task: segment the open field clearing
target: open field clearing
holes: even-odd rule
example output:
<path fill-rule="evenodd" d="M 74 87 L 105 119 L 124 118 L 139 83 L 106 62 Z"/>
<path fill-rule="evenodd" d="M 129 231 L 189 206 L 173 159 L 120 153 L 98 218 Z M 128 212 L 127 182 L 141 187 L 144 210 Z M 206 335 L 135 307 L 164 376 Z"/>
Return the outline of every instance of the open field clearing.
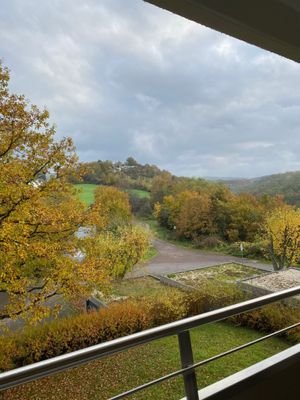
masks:
<path fill-rule="evenodd" d="M 80 191 L 78 194 L 79 199 L 85 204 L 88 206 L 92 204 L 94 201 L 94 195 L 95 191 L 98 186 L 99 185 L 91 184 L 76 184 L 75 187 Z"/>
<path fill-rule="evenodd" d="M 129 189 L 128 192 L 129 193 L 136 196 L 136 197 L 143 198 L 150 198 L 150 192 L 144 190 L 136 189 Z"/>
<path fill-rule="evenodd" d="M 80 190 L 79 191 L 78 196 L 81 201 L 88 206 L 92 204 L 94 202 L 95 196 L 95 192 L 96 188 L 100 185 L 83 183 L 81 184 L 76 184 L 75 187 Z M 136 197 L 143 198 L 148 198 L 150 197 L 150 193 L 146 191 L 142 190 L 134 189 L 128 189 L 127 192 L 136 196 Z"/>

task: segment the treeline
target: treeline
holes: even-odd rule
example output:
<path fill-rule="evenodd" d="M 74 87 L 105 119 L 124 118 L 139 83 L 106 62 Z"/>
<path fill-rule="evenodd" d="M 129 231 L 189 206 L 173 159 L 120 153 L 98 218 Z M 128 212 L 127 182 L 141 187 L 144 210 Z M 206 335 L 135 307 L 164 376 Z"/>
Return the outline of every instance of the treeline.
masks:
<path fill-rule="evenodd" d="M 162 172 L 157 166 L 148 164 L 140 164 L 132 157 L 128 157 L 126 162 L 115 162 L 108 160 L 100 160 L 93 162 L 81 163 L 81 169 L 83 169 L 82 178 L 83 183 L 87 183 L 101 185 L 115 186 L 124 189 L 136 189 L 150 191 L 152 184 L 152 179 L 156 176 L 160 175 Z M 79 183 L 79 180 L 72 178 L 72 183 Z"/>
<path fill-rule="evenodd" d="M 154 201 L 155 215 L 161 225 L 175 232 L 176 236 L 180 238 L 193 240 L 197 244 L 213 237 L 215 241 L 220 240 L 231 243 L 239 241 L 252 242 L 256 239 L 263 220 L 268 212 L 283 204 L 282 198 L 265 195 L 260 197 L 249 194 L 234 194 L 222 184 L 209 182 L 199 179 L 175 178 L 168 174 L 163 174 L 153 180 L 152 195 L 152 201 Z"/>
<path fill-rule="evenodd" d="M 282 196 L 273 196 L 266 194 L 258 196 L 248 193 L 235 194 L 222 184 L 199 179 L 185 178 L 177 178 L 168 173 L 164 173 L 153 179 L 151 195 L 151 200 L 154 207 L 154 214 L 160 225 L 168 229 L 172 236 L 181 239 L 192 241 L 197 248 L 217 248 L 234 255 L 240 256 L 242 251 L 245 256 L 251 257 L 268 258 L 272 263 L 275 270 L 295 265 L 300 262 L 300 210 L 295 207 L 285 203 Z"/>
<path fill-rule="evenodd" d="M 248 179 L 236 180 L 228 181 L 224 182 L 230 189 L 237 193 L 244 192 L 251 193 L 257 195 L 268 194 L 273 196 L 276 195 L 282 195 L 288 204 L 300 206 L 300 171 L 296 171 L 294 172 L 288 172 L 280 174 L 276 174 L 253 179 Z"/>

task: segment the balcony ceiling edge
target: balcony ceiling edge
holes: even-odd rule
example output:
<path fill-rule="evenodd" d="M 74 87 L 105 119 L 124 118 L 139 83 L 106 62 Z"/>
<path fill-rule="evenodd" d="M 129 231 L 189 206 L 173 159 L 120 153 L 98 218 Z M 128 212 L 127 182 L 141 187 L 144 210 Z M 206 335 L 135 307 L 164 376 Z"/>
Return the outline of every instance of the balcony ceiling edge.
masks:
<path fill-rule="evenodd" d="M 299 1 L 289 0 L 247 0 L 243 1 L 237 0 L 228 0 L 224 1 L 216 0 L 143 0 L 145 1 L 206 26 L 244 41 L 270 51 L 287 58 L 300 63 L 300 8 Z"/>

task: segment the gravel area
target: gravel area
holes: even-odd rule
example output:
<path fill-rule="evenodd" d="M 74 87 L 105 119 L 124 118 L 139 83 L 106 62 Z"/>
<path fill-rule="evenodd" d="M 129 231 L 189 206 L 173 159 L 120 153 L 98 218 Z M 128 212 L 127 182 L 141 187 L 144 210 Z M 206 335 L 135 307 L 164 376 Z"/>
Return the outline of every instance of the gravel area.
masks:
<path fill-rule="evenodd" d="M 275 272 L 250 279 L 245 280 L 245 283 L 261 288 L 272 291 L 278 291 L 294 287 L 300 285 L 300 269 L 291 268 L 286 270 Z"/>

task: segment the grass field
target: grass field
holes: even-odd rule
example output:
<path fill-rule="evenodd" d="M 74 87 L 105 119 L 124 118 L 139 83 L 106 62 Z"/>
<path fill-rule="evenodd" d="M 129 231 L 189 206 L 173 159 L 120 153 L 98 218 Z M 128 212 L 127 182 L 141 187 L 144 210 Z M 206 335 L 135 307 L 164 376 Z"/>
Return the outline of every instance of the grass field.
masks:
<path fill-rule="evenodd" d="M 151 343 L 99 361 L 93 362 L 81 367 L 27 384 L 2 393 L 2 400 L 100 400 L 107 399 L 123 391 L 180 368 L 179 356 L 177 342 L 177 337 L 172 336 Z M 225 323 L 212 324 L 191 330 L 195 361 L 205 359 L 233 347 L 258 338 L 262 334 L 246 328 L 238 327 Z M 278 338 L 273 338 L 232 355 L 226 357 L 198 369 L 197 375 L 199 387 L 203 387 L 287 348 L 290 344 Z M 129 397 L 135 400 L 177 400 L 184 397 L 182 378 L 177 377 Z"/>
<path fill-rule="evenodd" d="M 75 187 L 80 191 L 78 195 L 79 199 L 85 204 L 88 206 L 91 205 L 94 201 L 94 197 L 95 189 L 100 185 L 90 184 L 76 184 Z M 146 191 L 142 190 L 134 189 L 129 189 L 127 192 L 141 198 L 150 198 L 150 193 Z"/>
<path fill-rule="evenodd" d="M 150 192 L 142 190 L 136 189 L 130 189 L 129 188 L 128 193 L 132 193 L 130 194 L 137 196 L 135 197 L 144 198 L 150 198 Z"/>
<path fill-rule="evenodd" d="M 98 185 L 92 184 L 76 184 L 75 187 L 80 191 L 78 194 L 79 199 L 85 204 L 88 206 L 92 204 L 94 201 L 94 197 L 95 189 L 96 189 Z"/>

